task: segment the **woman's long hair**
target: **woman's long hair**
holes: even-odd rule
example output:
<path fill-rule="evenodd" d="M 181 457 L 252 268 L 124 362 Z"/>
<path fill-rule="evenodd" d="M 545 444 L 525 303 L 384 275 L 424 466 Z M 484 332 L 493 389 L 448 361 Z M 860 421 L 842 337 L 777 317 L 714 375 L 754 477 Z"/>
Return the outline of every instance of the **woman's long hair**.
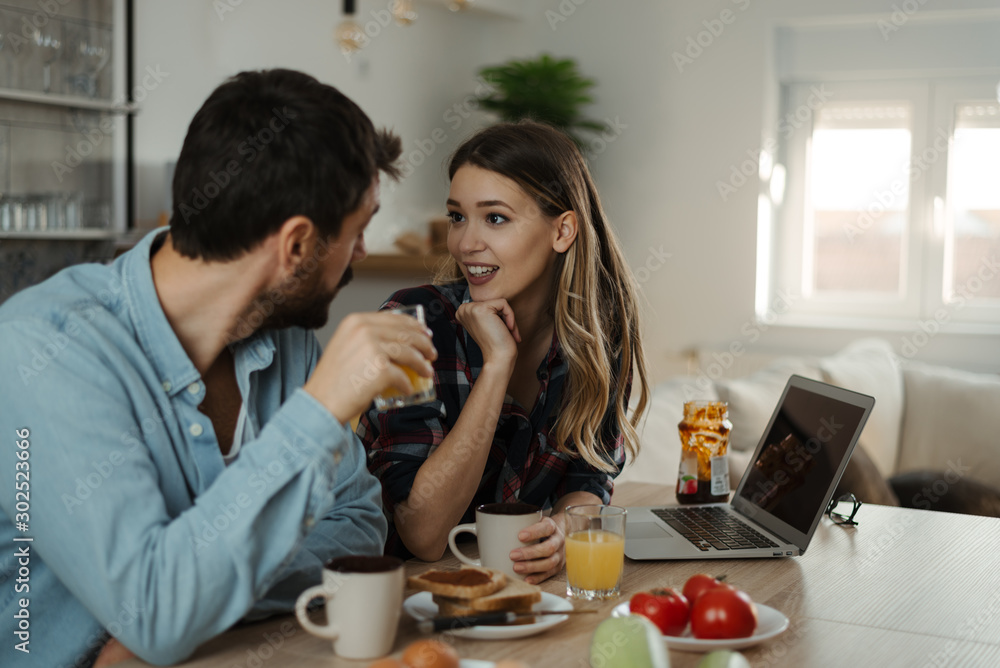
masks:
<path fill-rule="evenodd" d="M 571 247 L 557 259 L 551 306 L 557 339 L 568 368 L 561 409 L 553 432 L 559 451 L 578 454 L 593 467 L 613 473 L 617 469 L 602 445 L 607 428 L 619 426 L 629 458 L 639 452 L 638 423 L 648 402 L 649 390 L 645 360 L 641 344 L 637 284 L 608 221 L 583 156 L 570 138 L 550 126 L 530 121 L 493 125 L 477 133 L 457 150 L 448 166 L 450 179 L 462 165 L 474 165 L 514 180 L 535 201 L 544 216 L 552 218 L 567 211 L 575 212 L 578 223 L 578 235 Z M 453 257 L 438 271 L 438 282 L 462 279 L 462 271 Z M 634 373 L 638 375 L 639 393 L 635 411 L 628 417 L 628 399 Z"/>

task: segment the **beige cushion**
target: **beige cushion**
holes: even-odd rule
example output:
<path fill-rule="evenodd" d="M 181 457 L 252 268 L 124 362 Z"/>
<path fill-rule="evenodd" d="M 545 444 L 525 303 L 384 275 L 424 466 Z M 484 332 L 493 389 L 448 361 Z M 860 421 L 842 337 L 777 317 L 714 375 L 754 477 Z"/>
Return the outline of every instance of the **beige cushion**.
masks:
<path fill-rule="evenodd" d="M 882 339 L 871 338 L 856 341 L 835 355 L 821 359 L 820 363 L 823 373 L 823 380 L 834 385 L 876 397 L 875 405 L 859 440 L 859 444 L 865 449 L 883 477 L 890 477 L 896 470 L 896 463 L 899 447 L 904 397 L 902 375 L 890 344 Z"/>
<path fill-rule="evenodd" d="M 692 400 L 717 400 L 714 385 L 706 378 L 679 376 L 660 383 L 653 388 L 644 420 L 640 424 L 640 451 L 636 460 L 626 463 L 625 470 L 617 477 L 616 482 L 651 482 L 672 485 L 676 483 L 680 454 L 680 441 L 677 425 L 682 419 L 684 402 Z"/>
<path fill-rule="evenodd" d="M 906 362 L 903 375 L 907 400 L 902 427 L 903 447 L 899 454 L 899 473 L 922 470 L 959 472 L 981 482 L 1000 488 L 1000 376 L 967 372 L 946 367 Z M 956 466 L 971 467 L 960 471 Z"/>
<path fill-rule="evenodd" d="M 730 449 L 740 451 L 754 451 L 776 406 L 789 377 L 794 374 L 821 381 L 821 372 L 816 358 L 800 357 L 779 358 L 767 367 L 745 378 L 716 381 L 716 388 L 720 399 L 729 403 L 729 418 L 733 425 L 730 440 Z M 731 481 L 736 473 L 731 472 Z"/>

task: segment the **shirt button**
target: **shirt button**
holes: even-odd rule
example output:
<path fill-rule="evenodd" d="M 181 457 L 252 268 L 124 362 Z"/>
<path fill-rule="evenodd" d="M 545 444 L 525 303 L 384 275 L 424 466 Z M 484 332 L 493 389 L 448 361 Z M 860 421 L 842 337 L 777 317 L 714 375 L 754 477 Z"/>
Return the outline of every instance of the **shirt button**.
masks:
<path fill-rule="evenodd" d="M 193 436 L 198 437 L 203 433 L 203 429 L 201 425 L 197 423 L 192 423 L 189 428 L 189 433 Z"/>
<path fill-rule="evenodd" d="M 172 384 L 168 381 L 163 381 L 161 385 L 164 391 L 169 393 L 172 388 Z"/>
<path fill-rule="evenodd" d="M 191 384 L 187 388 L 188 392 L 193 395 L 197 394 L 200 390 L 200 384 L 196 382 Z"/>
<path fill-rule="evenodd" d="M 333 458 L 335 463 L 338 464 L 340 463 L 343 457 L 342 453 L 338 451 L 334 453 Z"/>
<path fill-rule="evenodd" d="M 313 527 L 315 523 L 314 519 L 310 517 L 305 520 L 304 524 L 306 528 L 311 528 Z"/>

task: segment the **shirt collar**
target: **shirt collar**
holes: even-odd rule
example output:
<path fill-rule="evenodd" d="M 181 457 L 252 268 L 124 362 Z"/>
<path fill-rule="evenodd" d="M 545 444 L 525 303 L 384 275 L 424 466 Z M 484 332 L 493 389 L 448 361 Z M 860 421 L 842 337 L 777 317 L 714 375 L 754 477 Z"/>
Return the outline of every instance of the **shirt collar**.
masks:
<path fill-rule="evenodd" d="M 172 396 L 200 379 L 199 373 L 178 340 L 163 311 L 153 282 L 150 262 L 152 245 L 167 231 L 155 230 L 149 233 L 130 251 L 123 258 L 122 276 L 130 314 L 135 327 L 137 338 L 146 356 L 154 366 L 165 392 Z"/>
<path fill-rule="evenodd" d="M 200 373 L 191 361 L 165 316 L 154 285 L 150 264 L 152 247 L 166 232 L 158 229 L 149 233 L 129 252 L 122 257 L 122 281 L 130 315 L 135 327 L 137 338 L 146 356 L 153 364 L 165 392 L 172 397 L 200 379 Z M 273 359 L 275 347 L 272 337 L 257 332 L 251 336 L 233 346 L 232 350 L 237 367 L 247 373 L 267 367 Z"/>

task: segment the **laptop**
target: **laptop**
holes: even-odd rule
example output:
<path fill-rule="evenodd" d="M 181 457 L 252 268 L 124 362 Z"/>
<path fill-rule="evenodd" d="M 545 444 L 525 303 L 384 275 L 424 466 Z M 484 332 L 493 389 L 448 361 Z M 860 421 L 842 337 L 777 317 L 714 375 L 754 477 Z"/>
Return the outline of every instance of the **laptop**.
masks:
<path fill-rule="evenodd" d="M 730 503 L 628 508 L 625 554 L 635 560 L 723 559 L 800 556 L 805 551 L 841 477 L 876 400 L 872 397 L 792 374 L 789 379 Z"/>

